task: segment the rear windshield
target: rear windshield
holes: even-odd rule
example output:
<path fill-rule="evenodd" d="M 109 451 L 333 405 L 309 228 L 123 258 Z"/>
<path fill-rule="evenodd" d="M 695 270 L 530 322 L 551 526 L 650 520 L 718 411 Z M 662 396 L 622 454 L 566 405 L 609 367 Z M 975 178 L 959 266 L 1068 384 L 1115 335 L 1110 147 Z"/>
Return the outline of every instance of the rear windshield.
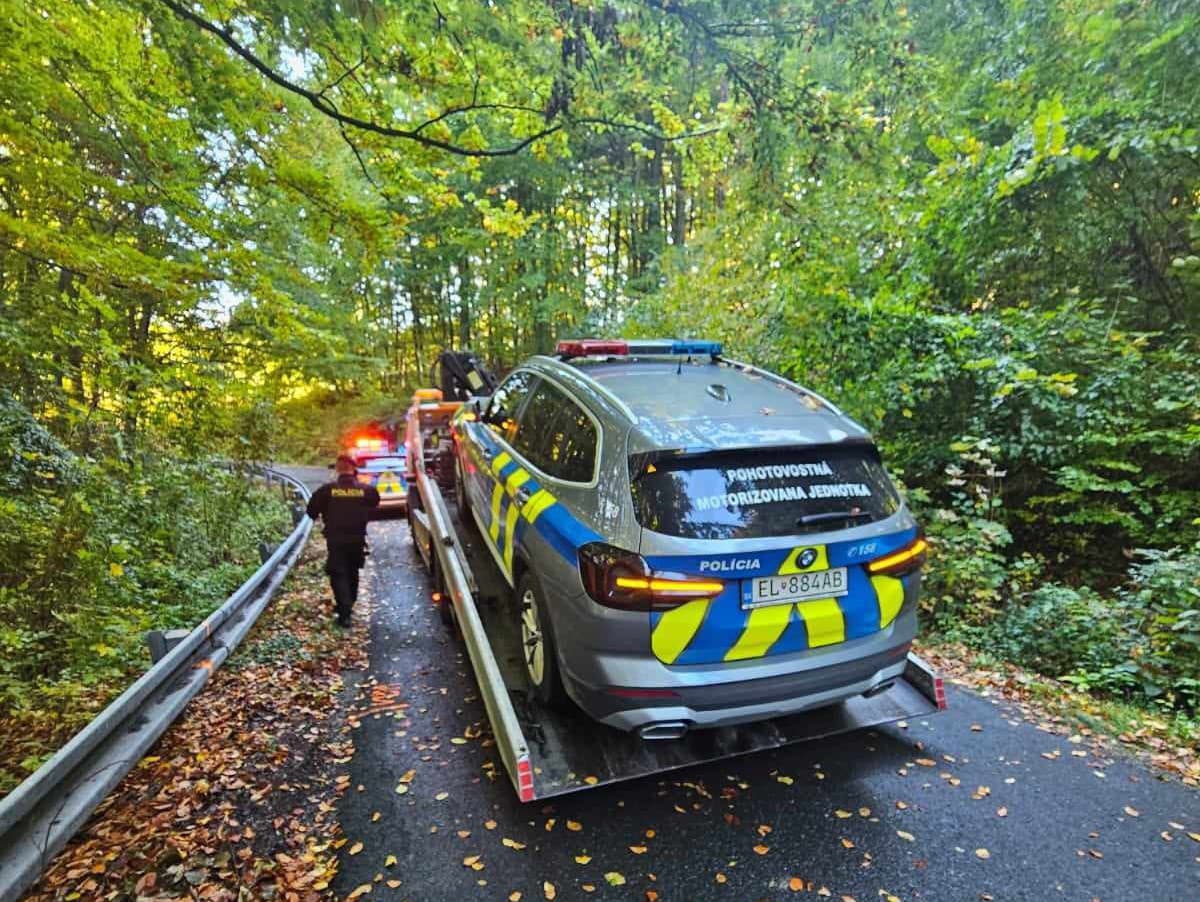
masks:
<path fill-rule="evenodd" d="M 888 517 L 899 509 L 900 499 L 873 447 L 865 446 L 727 452 L 678 458 L 635 456 L 630 461 L 634 505 L 639 524 L 657 533 L 685 538 L 718 539 L 778 537 L 848 528 Z"/>

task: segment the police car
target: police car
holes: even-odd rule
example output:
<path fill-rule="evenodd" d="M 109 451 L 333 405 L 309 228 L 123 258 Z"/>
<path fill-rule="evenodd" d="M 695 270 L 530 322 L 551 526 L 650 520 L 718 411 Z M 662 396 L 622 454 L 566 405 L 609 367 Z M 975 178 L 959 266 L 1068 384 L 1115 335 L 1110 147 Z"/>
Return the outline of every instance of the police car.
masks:
<path fill-rule="evenodd" d="M 405 453 L 402 448 L 399 452 L 375 456 L 359 455 L 356 461 L 358 468 L 357 479 L 361 484 L 374 486 L 380 494 L 380 510 L 397 510 L 402 511 L 406 509 L 408 488 L 405 476 L 406 465 Z"/>
<path fill-rule="evenodd" d="M 489 397 L 473 401 L 456 420 L 456 485 L 461 513 L 473 519 L 503 576 L 514 589 L 528 679 L 541 702 L 555 706 L 570 698 L 595 719 L 649 738 L 676 738 L 687 731 L 775 717 L 881 691 L 902 675 L 917 623 L 916 607 L 927 544 L 864 429 L 822 396 L 769 372 L 724 358 L 716 342 L 579 340 L 559 343 L 556 356 L 536 356 L 510 374 Z"/>

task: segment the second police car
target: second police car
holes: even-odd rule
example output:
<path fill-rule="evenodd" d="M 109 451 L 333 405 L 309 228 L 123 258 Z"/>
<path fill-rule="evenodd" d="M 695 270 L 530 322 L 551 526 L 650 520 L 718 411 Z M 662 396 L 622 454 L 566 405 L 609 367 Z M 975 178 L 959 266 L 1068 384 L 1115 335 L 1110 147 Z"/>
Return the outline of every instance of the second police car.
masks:
<path fill-rule="evenodd" d="M 651 738 L 672 738 L 694 729 L 775 717 L 879 691 L 901 675 L 916 628 L 916 606 L 926 543 L 865 430 L 824 398 L 776 375 L 722 358 L 720 346 L 712 342 L 585 340 L 559 343 L 556 357 L 534 357 L 509 375 L 490 397 L 475 402 L 457 421 L 456 479 L 463 515 L 473 518 L 505 578 L 515 590 L 529 680 L 541 702 L 554 706 L 570 698 L 598 721 Z"/>

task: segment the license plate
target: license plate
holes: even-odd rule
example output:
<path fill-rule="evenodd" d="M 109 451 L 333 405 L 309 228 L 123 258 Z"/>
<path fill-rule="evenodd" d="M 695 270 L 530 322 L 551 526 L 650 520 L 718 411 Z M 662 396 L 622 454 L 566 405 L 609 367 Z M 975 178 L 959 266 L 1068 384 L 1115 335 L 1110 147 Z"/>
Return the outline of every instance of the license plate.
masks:
<path fill-rule="evenodd" d="M 778 576 L 763 577 L 742 581 L 742 607 L 746 609 L 779 604 L 785 604 L 812 599 L 845 596 L 848 592 L 847 567 Z"/>

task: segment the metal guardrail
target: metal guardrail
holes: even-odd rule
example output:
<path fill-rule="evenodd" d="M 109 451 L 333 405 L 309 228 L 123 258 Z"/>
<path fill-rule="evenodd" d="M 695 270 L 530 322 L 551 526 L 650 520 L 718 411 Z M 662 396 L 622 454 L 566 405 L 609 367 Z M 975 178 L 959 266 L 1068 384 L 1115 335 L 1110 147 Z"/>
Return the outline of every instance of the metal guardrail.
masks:
<path fill-rule="evenodd" d="M 292 532 L 246 582 L 44 764 L 0 802 L 0 902 L 14 902 L 32 884 L 110 792 L 165 731 L 249 631 L 297 559 L 313 523 L 308 517 L 301 516 Z M 265 468 L 258 471 L 269 483 L 274 479 L 291 486 L 301 499 L 308 499 L 309 491 L 302 483 L 283 473 Z"/>

